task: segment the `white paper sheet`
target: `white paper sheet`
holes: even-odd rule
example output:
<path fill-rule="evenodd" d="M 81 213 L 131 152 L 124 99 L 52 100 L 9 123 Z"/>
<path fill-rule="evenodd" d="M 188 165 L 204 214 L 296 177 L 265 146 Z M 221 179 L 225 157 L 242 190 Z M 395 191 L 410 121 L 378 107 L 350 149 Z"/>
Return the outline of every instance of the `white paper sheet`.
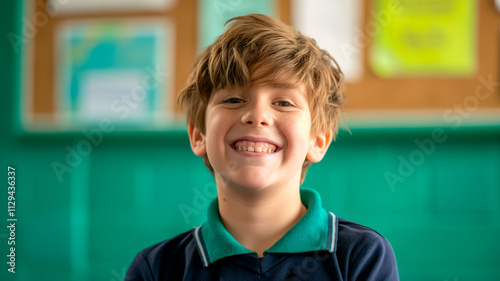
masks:
<path fill-rule="evenodd" d="M 47 11 L 53 15 L 66 14 L 83 13 L 96 14 L 94 13 L 111 12 L 136 11 L 149 11 L 166 10 L 174 6 L 177 0 L 49 0 L 46 5 Z"/>
<path fill-rule="evenodd" d="M 148 91 L 137 91 L 143 89 L 142 81 L 144 76 L 143 72 L 133 70 L 110 69 L 106 70 L 90 70 L 81 75 L 80 82 L 80 96 L 76 113 L 81 122 L 95 122 L 103 118 L 109 118 L 115 122 L 119 121 L 128 122 L 139 121 L 148 117 L 149 112 L 148 101 Z M 126 118 L 121 118 L 125 109 L 127 113 Z"/>
<path fill-rule="evenodd" d="M 304 34 L 315 39 L 320 48 L 327 50 L 336 60 L 344 73 L 347 82 L 354 82 L 362 78 L 363 71 L 363 51 L 366 46 L 357 37 L 362 36 L 360 33 L 363 28 L 362 15 L 363 9 L 361 0 L 292 0 L 292 25 Z"/>

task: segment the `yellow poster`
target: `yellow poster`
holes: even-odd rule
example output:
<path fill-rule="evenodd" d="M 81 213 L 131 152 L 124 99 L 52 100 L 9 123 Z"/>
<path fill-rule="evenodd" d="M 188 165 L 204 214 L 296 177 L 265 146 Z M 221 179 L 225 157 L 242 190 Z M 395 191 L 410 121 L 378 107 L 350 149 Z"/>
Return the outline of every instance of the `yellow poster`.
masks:
<path fill-rule="evenodd" d="M 468 76 L 473 74 L 476 68 L 476 55 L 477 5 L 475 0 L 376 0 L 372 11 L 363 31 L 366 38 L 373 38 L 369 56 L 370 67 L 378 76 L 385 77 L 412 76 Z"/>

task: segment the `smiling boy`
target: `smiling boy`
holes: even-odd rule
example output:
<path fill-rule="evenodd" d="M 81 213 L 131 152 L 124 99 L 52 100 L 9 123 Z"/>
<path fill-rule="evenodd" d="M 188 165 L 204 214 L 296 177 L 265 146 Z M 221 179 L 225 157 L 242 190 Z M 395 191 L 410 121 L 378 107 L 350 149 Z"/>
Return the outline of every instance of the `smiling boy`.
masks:
<path fill-rule="evenodd" d="M 188 132 L 192 150 L 197 156 L 201 156 L 216 180 L 218 196 L 209 207 L 206 223 L 189 231 L 145 249 L 136 256 L 128 271 L 126 280 L 399 280 L 393 251 L 388 241 L 374 230 L 339 218 L 322 208 L 318 193 L 312 190 L 299 190 L 311 163 L 321 161 L 337 132 L 343 100 L 343 76 L 335 60 L 312 40 L 289 26 L 263 15 L 253 14 L 232 19 L 224 33 L 202 53 L 179 99 L 180 103 L 187 108 Z"/>

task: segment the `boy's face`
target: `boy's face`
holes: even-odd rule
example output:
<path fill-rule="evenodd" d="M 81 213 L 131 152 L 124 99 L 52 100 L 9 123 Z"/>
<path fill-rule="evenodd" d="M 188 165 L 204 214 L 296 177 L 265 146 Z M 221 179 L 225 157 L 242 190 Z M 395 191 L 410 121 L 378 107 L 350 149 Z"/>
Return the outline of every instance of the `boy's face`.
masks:
<path fill-rule="evenodd" d="M 306 157 L 313 162 L 318 162 L 324 155 L 330 143 L 331 132 L 317 136 L 311 136 L 311 117 L 305 86 L 294 88 L 275 88 L 268 86 L 254 86 L 240 91 L 228 89 L 219 90 L 212 95 L 208 104 L 206 112 L 206 130 L 205 135 L 190 123 L 189 132 L 192 148 L 196 155 L 201 156 L 207 154 L 215 173 L 216 181 L 222 180 L 227 186 L 243 187 L 253 189 L 260 189 L 268 187 L 293 184 L 300 185 L 300 180 L 302 165 Z"/>

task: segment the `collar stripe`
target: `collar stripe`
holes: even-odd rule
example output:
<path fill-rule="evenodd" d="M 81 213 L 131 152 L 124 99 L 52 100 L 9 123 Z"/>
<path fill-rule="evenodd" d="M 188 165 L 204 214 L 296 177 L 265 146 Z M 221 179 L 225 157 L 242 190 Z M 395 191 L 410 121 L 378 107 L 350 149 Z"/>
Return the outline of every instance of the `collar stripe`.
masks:
<path fill-rule="evenodd" d="M 199 234 L 201 227 L 201 225 L 197 227 L 195 227 L 194 234 L 199 251 L 199 252 L 201 256 L 204 267 L 208 267 L 209 264 L 207 260 L 207 254 L 203 245 L 203 243 L 200 237 L 200 234 Z"/>
<path fill-rule="evenodd" d="M 263 253 L 301 253 L 324 250 L 332 253 L 336 251 L 338 237 L 338 218 L 332 213 L 328 212 L 321 207 L 321 199 L 319 195 L 316 191 L 307 189 L 300 189 L 301 201 L 308 210 L 305 214 L 281 239 Z M 202 262 L 205 268 L 209 266 L 216 261 L 223 258 L 236 255 L 251 254 L 256 255 L 256 253 L 244 247 L 230 235 L 222 223 L 219 216 L 218 199 L 214 199 L 209 206 L 207 214 L 207 222 L 201 226 L 193 229 L 193 237 Z"/>
<path fill-rule="evenodd" d="M 331 212 L 329 212 L 329 221 L 330 225 L 329 226 L 330 230 L 329 232 L 330 236 L 328 239 L 330 243 L 328 247 L 328 251 L 331 253 L 332 253 L 336 250 L 335 248 L 336 244 L 337 230 L 337 217 Z"/>

